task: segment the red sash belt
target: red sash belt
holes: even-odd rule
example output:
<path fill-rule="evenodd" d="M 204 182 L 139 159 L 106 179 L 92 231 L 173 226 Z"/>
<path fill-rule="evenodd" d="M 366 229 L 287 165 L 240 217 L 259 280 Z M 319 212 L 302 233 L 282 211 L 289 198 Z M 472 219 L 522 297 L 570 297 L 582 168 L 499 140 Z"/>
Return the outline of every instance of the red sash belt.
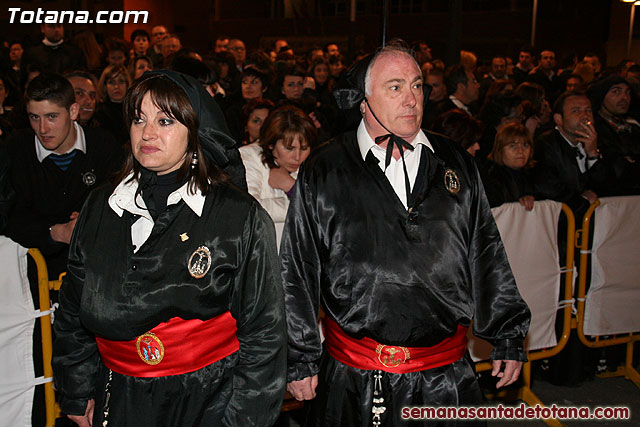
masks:
<path fill-rule="evenodd" d="M 137 377 L 155 377 L 177 375 L 195 371 L 209 365 L 230 355 L 239 350 L 239 343 L 236 336 L 237 329 L 236 322 L 229 311 L 205 321 L 197 319 L 186 320 L 176 317 L 160 324 L 148 332 L 131 341 L 112 341 L 96 336 L 98 348 L 104 364 L 113 371 L 125 375 Z"/>
<path fill-rule="evenodd" d="M 459 325 L 454 335 L 431 347 L 406 347 L 386 345 L 381 344 L 369 338 L 355 339 L 347 335 L 332 319 L 325 317 L 325 337 L 328 351 L 331 356 L 342 363 L 359 369 L 370 370 L 380 370 L 392 373 L 405 373 L 426 370 L 450 364 L 460 359 L 466 353 L 467 332 L 468 328 Z"/>

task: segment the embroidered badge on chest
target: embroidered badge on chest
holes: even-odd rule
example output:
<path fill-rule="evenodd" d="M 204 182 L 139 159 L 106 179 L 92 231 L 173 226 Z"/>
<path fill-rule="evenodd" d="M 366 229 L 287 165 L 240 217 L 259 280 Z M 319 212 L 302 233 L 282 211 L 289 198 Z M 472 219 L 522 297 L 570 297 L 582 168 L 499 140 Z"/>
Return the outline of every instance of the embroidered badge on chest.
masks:
<path fill-rule="evenodd" d="M 141 359 L 146 363 L 150 365 L 157 365 L 162 361 L 165 353 L 164 346 L 160 339 L 153 333 L 147 332 L 137 338 L 136 345 L 137 351 Z"/>
<path fill-rule="evenodd" d="M 82 176 L 82 180 L 85 185 L 89 187 L 95 184 L 97 179 L 96 175 L 91 171 L 89 172 L 85 172 Z"/>
<path fill-rule="evenodd" d="M 210 269 L 212 261 L 211 252 L 206 246 L 201 246 L 196 249 L 190 257 L 188 263 L 188 269 L 191 276 L 197 279 L 204 277 Z"/>
<path fill-rule="evenodd" d="M 444 183 L 446 188 L 450 193 L 454 195 L 459 192 L 461 187 L 460 182 L 455 172 L 451 169 L 446 169 L 444 176 Z"/>

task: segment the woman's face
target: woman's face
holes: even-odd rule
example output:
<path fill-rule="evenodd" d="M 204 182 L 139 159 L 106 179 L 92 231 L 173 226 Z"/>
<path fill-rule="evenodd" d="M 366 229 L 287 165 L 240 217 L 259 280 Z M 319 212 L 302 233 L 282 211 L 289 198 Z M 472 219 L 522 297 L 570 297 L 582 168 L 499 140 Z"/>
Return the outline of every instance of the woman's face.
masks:
<path fill-rule="evenodd" d="M 131 148 L 135 159 L 144 167 L 155 172 L 159 175 L 163 175 L 179 169 L 185 160 L 188 143 L 188 128 L 162 111 L 153 103 L 151 96 L 147 93 L 142 100 L 140 113 L 138 117 L 133 120 L 130 127 Z"/>
<path fill-rule="evenodd" d="M 106 90 L 108 98 L 113 102 L 120 103 L 124 100 L 125 95 L 128 88 L 128 83 L 125 77 L 120 74 L 107 78 L 106 85 Z"/>
<path fill-rule="evenodd" d="M 258 77 L 247 75 L 242 78 L 241 84 L 242 96 L 245 100 L 249 100 L 257 98 L 262 96 L 266 89 L 267 88 L 263 88 L 262 81 Z"/>
<path fill-rule="evenodd" d="M 134 46 L 134 52 L 139 55 L 145 55 L 149 47 L 149 41 L 147 37 L 143 36 L 137 36 L 134 40 L 133 44 Z"/>
<path fill-rule="evenodd" d="M 512 169 L 520 169 L 524 167 L 530 159 L 531 153 L 531 146 L 528 141 L 522 138 L 516 138 L 511 142 L 507 143 L 503 148 L 503 163 L 508 167 Z"/>
<path fill-rule="evenodd" d="M 152 71 L 152 68 L 148 61 L 144 59 L 140 59 L 136 61 L 135 66 L 135 70 L 134 79 L 138 79 L 140 77 L 147 71 Z"/>
<path fill-rule="evenodd" d="M 113 65 L 124 65 L 126 57 L 125 52 L 118 50 L 113 50 L 108 52 L 107 60 L 108 64 Z"/>
<path fill-rule="evenodd" d="M 301 143 L 301 139 L 298 134 L 293 141 L 290 147 L 285 146 L 283 139 L 279 139 L 274 146 L 271 147 L 274 158 L 277 164 L 288 171 L 289 173 L 296 172 L 299 168 L 301 164 L 310 154 L 310 149 L 309 145 L 305 143 Z"/>
<path fill-rule="evenodd" d="M 317 83 L 321 85 L 327 82 L 329 76 L 329 72 L 327 64 L 321 63 L 317 65 L 316 66 L 313 71 L 316 82 Z"/>
<path fill-rule="evenodd" d="M 301 98 L 303 91 L 303 87 L 304 77 L 288 75 L 284 77 L 282 92 L 287 99 L 297 99 Z"/>
<path fill-rule="evenodd" d="M 247 121 L 246 130 L 248 134 L 249 138 L 248 143 L 254 142 L 258 139 L 260 134 L 260 130 L 265 120 L 269 113 L 269 110 L 265 108 L 259 108 L 253 110 L 250 114 Z"/>

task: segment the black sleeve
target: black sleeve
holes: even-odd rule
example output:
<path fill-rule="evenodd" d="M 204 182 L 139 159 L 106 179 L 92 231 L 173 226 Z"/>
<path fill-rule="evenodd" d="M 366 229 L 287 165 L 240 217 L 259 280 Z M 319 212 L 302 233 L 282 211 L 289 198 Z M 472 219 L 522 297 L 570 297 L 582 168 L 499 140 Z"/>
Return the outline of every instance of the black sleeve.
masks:
<path fill-rule="evenodd" d="M 475 335 L 492 343 L 494 347 L 491 357 L 494 360 L 510 360 L 527 361 L 524 349 L 524 340 L 528 331 L 530 320 L 530 310 L 520 295 L 504 249 L 502 241 L 483 189 L 478 172 L 476 172 L 477 182 L 475 200 L 472 206 L 472 234 L 469 259 L 472 277 L 472 292 L 475 308 L 473 327 Z"/>
<path fill-rule="evenodd" d="M 286 365 L 284 306 L 280 273 L 275 240 L 275 228 L 267 213 L 255 203 L 245 223 L 242 237 L 245 260 L 238 271 L 231 300 L 230 310 L 237 323 L 237 335 L 240 345 L 238 363 L 234 368 L 233 381 L 233 393 L 225 411 L 222 424 L 226 426 L 261 426 L 272 425 L 279 415 L 286 385 L 285 377 Z"/>
<path fill-rule="evenodd" d="M 288 381 L 300 380 L 318 374 L 322 348 L 318 325 L 318 317 L 320 293 L 322 240 L 319 226 L 317 226 L 317 217 L 314 213 L 314 193 L 311 189 L 302 165 L 291 198 L 283 233 L 280 251 L 287 318 L 288 346 Z"/>
<path fill-rule="evenodd" d="M 80 320 L 80 310 L 85 277 L 84 270 L 84 257 L 81 245 L 84 225 L 88 210 L 86 204 L 76 224 L 70 247 L 67 274 L 62 285 L 59 298 L 59 307 L 55 312 L 53 354 L 52 361 L 55 383 L 59 395 L 60 406 L 63 413 L 74 415 L 84 415 L 88 400 L 93 398 L 95 393 L 95 380 L 99 364 L 99 356 L 95 336 L 84 327 Z"/>

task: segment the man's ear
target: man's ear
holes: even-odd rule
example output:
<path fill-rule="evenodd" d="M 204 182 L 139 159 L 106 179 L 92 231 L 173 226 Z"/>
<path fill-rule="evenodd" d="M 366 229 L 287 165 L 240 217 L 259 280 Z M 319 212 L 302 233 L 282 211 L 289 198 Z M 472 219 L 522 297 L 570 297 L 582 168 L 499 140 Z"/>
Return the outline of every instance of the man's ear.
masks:
<path fill-rule="evenodd" d="M 563 128 L 563 118 L 561 114 L 555 113 L 553 116 L 554 121 L 557 127 Z"/>
<path fill-rule="evenodd" d="M 74 102 L 70 107 L 69 110 L 69 112 L 71 119 L 75 121 L 77 119 L 79 111 L 79 104 Z"/>
<path fill-rule="evenodd" d="M 360 107 L 360 111 L 363 116 L 365 115 L 366 108 L 365 105 L 366 103 L 364 99 L 362 102 L 361 100 Z"/>

